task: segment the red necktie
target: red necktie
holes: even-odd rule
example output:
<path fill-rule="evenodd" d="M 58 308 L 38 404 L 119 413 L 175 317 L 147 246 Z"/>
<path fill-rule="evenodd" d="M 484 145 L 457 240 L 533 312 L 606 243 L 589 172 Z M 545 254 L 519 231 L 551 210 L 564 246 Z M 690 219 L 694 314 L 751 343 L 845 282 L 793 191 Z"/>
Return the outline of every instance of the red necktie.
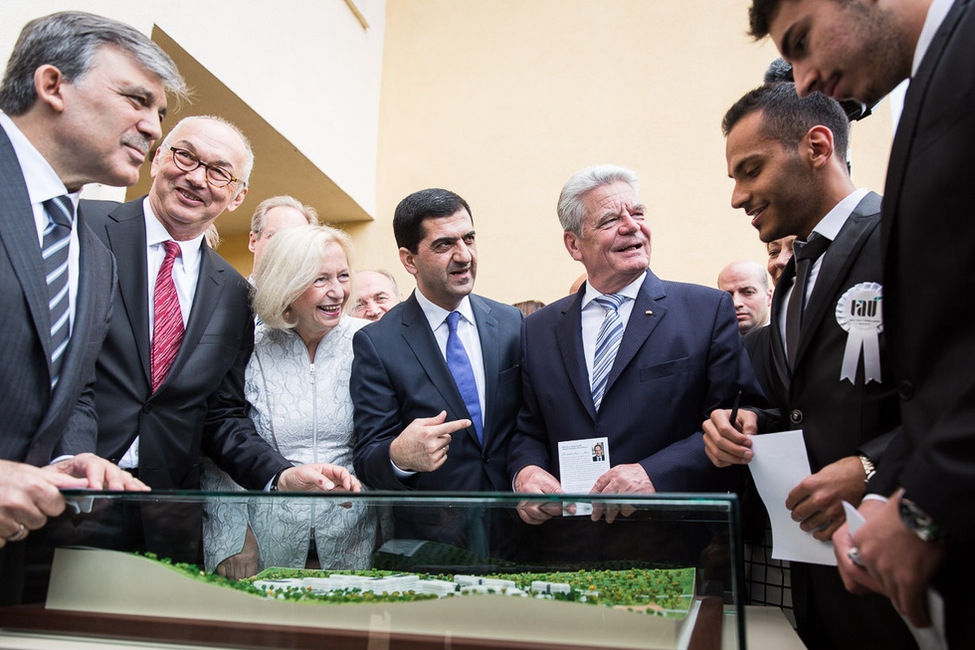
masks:
<path fill-rule="evenodd" d="M 168 374 L 179 348 L 184 330 L 183 321 L 178 298 L 172 275 L 174 261 L 181 253 L 179 245 L 172 240 L 164 242 L 166 254 L 157 276 L 155 286 L 154 309 L 154 324 L 151 357 L 152 390 L 154 393 Z"/>

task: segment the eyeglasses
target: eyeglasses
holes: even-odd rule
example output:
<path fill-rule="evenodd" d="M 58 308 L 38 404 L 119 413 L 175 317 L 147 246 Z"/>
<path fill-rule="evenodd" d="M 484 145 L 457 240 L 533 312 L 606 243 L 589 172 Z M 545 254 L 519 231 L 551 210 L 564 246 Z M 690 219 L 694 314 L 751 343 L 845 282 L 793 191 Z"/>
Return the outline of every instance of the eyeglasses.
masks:
<path fill-rule="evenodd" d="M 221 188 L 235 182 L 243 182 L 233 176 L 226 170 L 217 166 L 202 162 L 195 154 L 188 150 L 165 144 L 164 146 L 172 151 L 173 162 L 179 169 L 185 172 L 191 172 L 202 166 L 205 170 L 206 179 L 209 184 L 217 188 Z"/>

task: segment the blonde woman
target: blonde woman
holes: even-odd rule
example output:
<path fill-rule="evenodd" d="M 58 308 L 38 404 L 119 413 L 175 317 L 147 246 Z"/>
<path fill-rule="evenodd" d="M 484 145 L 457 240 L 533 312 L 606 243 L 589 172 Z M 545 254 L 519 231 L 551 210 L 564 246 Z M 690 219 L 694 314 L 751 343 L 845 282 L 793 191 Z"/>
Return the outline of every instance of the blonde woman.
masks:
<path fill-rule="evenodd" d="M 255 348 L 246 371 L 245 393 L 252 407 L 250 415 L 259 433 L 292 463 L 327 462 L 352 469 L 353 409 L 349 391 L 353 333 L 369 322 L 347 315 L 350 307 L 352 242 L 344 232 L 325 226 L 299 225 L 280 230 L 269 242 L 254 271 L 253 305 L 262 323 L 255 335 Z M 246 577 L 270 566 L 305 567 L 311 543 L 315 544 L 320 567 L 335 569 L 366 569 L 376 541 L 376 514 L 355 503 L 349 508 L 321 499 L 269 499 L 243 506 L 226 503 L 210 505 L 204 531 L 206 568 L 231 577 Z M 203 486 L 207 491 L 232 489 L 230 479 L 212 465 L 207 465 Z"/>

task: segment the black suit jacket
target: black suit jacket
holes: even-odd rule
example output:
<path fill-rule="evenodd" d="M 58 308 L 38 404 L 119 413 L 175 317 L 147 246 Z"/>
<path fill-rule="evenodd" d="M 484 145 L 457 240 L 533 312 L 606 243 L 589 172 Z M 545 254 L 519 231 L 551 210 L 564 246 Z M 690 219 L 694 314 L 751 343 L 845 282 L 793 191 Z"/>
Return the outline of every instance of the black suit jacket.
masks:
<path fill-rule="evenodd" d="M 3 417 L 0 426 L 0 458 L 44 466 L 57 455 L 95 451 L 94 431 L 68 433 L 68 421 L 77 414 L 87 418 L 94 417 L 93 383 L 95 360 L 107 331 L 111 312 L 115 265 L 111 254 L 87 228 L 84 211 L 80 210 L 76 223 L 80 247 L 78 288 L 70 342 L 65 354 L 58 384 L 52 395 L 50 388 L 50 318 L 44 268 L 32 208 L 18 160 L 5 131 L 0 127 L 0 330 L 3 334 L 3 344 L 0 348 L 0 393 L 3 397 Z"/>
<path fill-rule="evenodd" d="M 772 405 L 778 408 L 779 418 L 762 419 L 760 431 L 802 429 L 813 473 L 844 457 L 864 453 L 879 465 L 890 436 L 885 434 L 895 428 L 899 422 L 895 384 L 886 349 L 884 333 L 880 335 L 881 382 L 864 383 L 864 361 L 858 361 L 855 383 L 839 378 L 849 335 L 838 323 L 836 315 L 837 304 L 846 291 L 859 283 L 881 283 L 880 228 L 880 196 L 871 192 L 858 204 L 824 255 L 816 281 L 804 312 L 795 369 L 789 370 L 779 323 L 785 304 L 786 291 L 780 290 L 773 294 L 770 324 L 766 335 L 756 334 L 755 339 L 763 338 L 768 344 L 753 355 L 755 369 Z M 779 286 L 786 287 L 795 279 L 795 260 L 785 267 Z"/>
<path fill-rule="evenodd" d="M 881 382 L 864 383 L 864 359 L 859 358 L 854 382 L 839 379 L 849 336 L 836 319 L 837 305 L 848 289 L 862 283 L 882 282 L 880 244 L 880 196 L 871 192 L 859 202 L 825 253 L 802 319 L 798 352 L 791 373 L 786 360 L 785 348 L 779 322 L 787 305 L 785 288 L 795 280 L 795 260 L 787 264 L 773 297 L 770 325 L 746 336 L 746 347 L 752 348 L 753 366 L 774 410 L 761 413 L 759 432 L 802 429 L 812 472 L 845 457 L 864 453 L 880 467 L 888 444 L 899 421 L 895 384 L 883 333 L 879 338 Z M 824 642 L 831 647 L 858 647 L 911 648 L 916 647 L 901 619 L 886 599 L 851 595 L 844 589 L 835 568 L 792 562 L 793 601 L 800 633 L 812 646 Z M 751 492 L 743 499 L 746 519 L 764 523 L 758 494 Z"/>
<path fill-rule="evenodd" d="M 253 318 L 248 301 L 248 282 L 204 243 L 196 293 L 181 345 L 167 378 L 155 393 L 151 392 L 148 317 L 146 235 L 142 198 L 128 203 L 83 201 L 94 231 L 117 256 L 119 272 L 117 306 L 105 344 L 97 364 L 98 454 L 116 462 L 139 436 L 139 478 L 154 488 L 198 489 L 201 450 L 247 489 L 263 489 L 274 474 L 291 465 L 258 436 L 247 414 L 249 408 L 243 393 L 244 371 L 253 347 Z"/>
<path fill-rule="evenodd" d="M 975 61 L 970 48 L 975 38 L 975 11 L 970 0 L 957 0 L 928 49 L 915 78 L 910 83 L 889 162 L 883 211 L 882 244 L 885 257 L 885 322 L 899 388 L 903 438 L 898 443 L 898 465 L 879 470 L 877 487 L 887 493 L 900 486 L 947 530 L 954 543 L 964 546 L 975 540 L 975 522 L 970 506 L 975 496 L 975 332 L 971 300 L 975 292 L 975 185 L 972 181 L 972 153 L 975 142 Z"/>
<path fill-rule="evenodd" d="M 483 444 L 479 444 L 473 426 L 453 434 L 447 461 L 437 471 L 416 473 L 403 481 L 394 474 L 389 455 L 389 445 L 414 419 L 431 417 L 446 409 L 448 421 L 470 417 L 428 322 L 414 295 L 392 309 L 380 320 L 359 330 L 353 340 L 355 355 L 352 368 L 350 390 L 355 408 L 354 420 L 357 439 L 354 450 L 354 462 L 357 476 L 373 488 L 397 490 L 408 489 L 446 491 L 511 491 L 504 465 L 509 442 L 520 403 L 519 337 L 522 314 L 515 308 L 472 294 L 470 299 L 482 348 L 486 386 L 483 414 Z"/>
<path fill-rule="evenodd" d="M 724 292 L 695 285 L 661 281 L 649 270 L 634 305 L 597 414 L 594 408 L 582 342 L 581 303 L 585 288 L 532 314 L 524 323 L 522 339 L 523 404 L 507 462 L 512 477 L 526 465 L 538 465 L 559 478 L 558 441 L 605 437 L 611 465 L 641 463 L 658 491 L 703 491 L 724 489 L 733 472 L 716 469 L 706 456 L 700 425 L 716 407 L 730 407 L 740 388 L 748 401 L 762 398 L 742 345 L 730 296 Z"/>
<path fill-rule="evenodd" d="M 972 181 L 972 152 L 975 148 L 975 58 L 971 53 L 975 35 L 975 9 L 971 0 L 956 0 L 935 36 L 907 92 L 888 167 L 882 223 L 885 292 L 884 309 L 891 359 L 898 382 L 902 434 L 892 442 L 884 463 L 871 487 L 886 495 L 900 487 L 948 532 L 948 557 L 938 579 L 946 600 L 949 644 L 968 648 L 975 644 L 975 619 L 969 614 L 974 601 L 969 583 L 975 567 L 969 548 L 975 539 L 975 522 L 971 505 L 975 496 L 975 348 L 972 297 L 975 293 L 975 185 Z"/>

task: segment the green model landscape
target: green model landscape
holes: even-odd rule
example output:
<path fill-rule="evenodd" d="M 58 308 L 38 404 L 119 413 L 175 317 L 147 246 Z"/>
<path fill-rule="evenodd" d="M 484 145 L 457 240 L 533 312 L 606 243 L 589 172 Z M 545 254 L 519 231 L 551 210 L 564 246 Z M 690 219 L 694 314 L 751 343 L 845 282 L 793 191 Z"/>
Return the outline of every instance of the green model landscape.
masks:
<path fill-rule="evenodd" d="M 530 592 L 533 581 L 570 586 L 565 593 L 549 593 L 534 596 L 556 600 L 605 606 L 660 615 L 681 617 L 687 614 L 694 592 L 695 572 L 694 568 L 658 569 L 585 570 L 566 572 L 488 573 L 479 578 L 513 581 L 519 591 Z M 387 578 L 402 576 L 404 572 L 376 569 L 365 571 L 330 571 L 303 569 L 269 568 L 251 578 L 237 581 L 206 572 L 196 565 L 176 563 L 147 554 L 147 556 L 197 580 L 243 591 L 259 596 L 315 603 L 386 603 L 437 600 L 438 596 L 409 590 L 379 593 L 357 589 L 336 590 L 325 594 L 312 592 L 311 588 L 297 588 L 267 589 L 254 586 L 258 582 L 350 575 L 371 578 Z M 418 579 L 451 582 L 456 574 L 442 573 L 436 574 L 416 573 Z M 505 595 L 506 588 L 490 589 L 485 593 Z M 458 588 L 456 596 L 467 593 Z"/>

